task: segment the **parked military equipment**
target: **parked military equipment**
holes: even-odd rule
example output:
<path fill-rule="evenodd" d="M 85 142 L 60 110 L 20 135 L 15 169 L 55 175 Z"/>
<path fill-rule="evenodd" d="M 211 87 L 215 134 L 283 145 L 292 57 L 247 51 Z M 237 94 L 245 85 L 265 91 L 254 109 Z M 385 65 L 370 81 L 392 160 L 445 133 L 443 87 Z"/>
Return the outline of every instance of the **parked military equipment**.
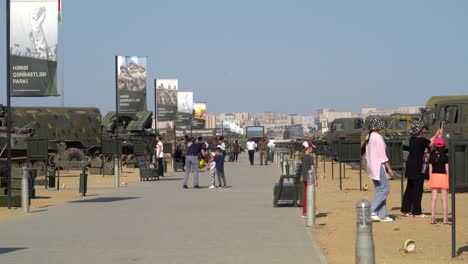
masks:
<path fill-rule="evenodd" d="M 468 138 L 468 96 L 449 96 L 445 97 L 439 96 L 438 97 L 432 97 L 425 106 L 430 106 L 432 107 L 422 109 L 422 119 L 428 128 L 427 135 L 433 135 L 439 127 L 443 126 L 443 137 L 446 139 L 464 139 Z M 437 98 L 437 100 L 433 99 Z"/>
<path fill-rule="evenodd" d="M 403 140 L 404 142 L 403 146 L 406 151 L 408 148 L 408 140 L 411 135 L 411 122 L 420 118 L 420 115 L 416 114 L 406 114 L 396 113 L 389 116 L 381 117 L 386 123 L 386 128 L 380 131 L 380 133 L 386 140 L 390 139 L 394 139 Z M 364 130 L 361 135 L 361 144 L 363 144 L 368 134 L 368 130 Z M 368 120 L 370 116 L 365 119 Z"/>
<path fill-rule="evenodd" d="M 38 168 L 38 175 L 42 175 L 45 171 L 46 167 L 46 162 L 42 160 L 28 160 L 27 155 L 28 143 L 29 139 L 47 139 L 48 143 L 49 162 L 56 162 L 60 153 L 64 161 L 84 161 L 86 156 L 92 156 L 101 146 L 101 115 L 98 108 L 25 107 L 12 107 L 12 138 L 11 142 L 13 162 L 13 166 L 22 166 Z M 6 152 L 7 120 L 6 113 L 6 107 L 0 105 L 0 158 L 5 159 L 7 155 Z"/>
<path fill-rule="evenodd" d="M 362 118 L 338 118 L 333 121 L 329 132 L 324 137 L 328 145 L 332 145 L 334 141 L 343 140 L 359 140 L 364 129 L 364 122 Z"/>
<path fill-rule="evenodd" d="M 119 113 L 119 119 L 118 126 L 119 138 L 122 143 L 122 148 L 121 146 L 123 156 L 122 160 L 126 161 L 127 155 L 131 155 L 137 152 L 141 152 L 140 147 L 142 143 L 147 152 L 152 148 L 148 147 L 154 139 L 154 133 L 152 129 L 152 112 L 146 111 L 140 111 L 142 112 L 130 113 Z M 115 138 L 116 130 L 116 116 L 115 112 L 108 112 L 102 120 L 103 132 L 103 140 L 110 140 Z M 150 153 L 144 153 L 149 155 Z"/>

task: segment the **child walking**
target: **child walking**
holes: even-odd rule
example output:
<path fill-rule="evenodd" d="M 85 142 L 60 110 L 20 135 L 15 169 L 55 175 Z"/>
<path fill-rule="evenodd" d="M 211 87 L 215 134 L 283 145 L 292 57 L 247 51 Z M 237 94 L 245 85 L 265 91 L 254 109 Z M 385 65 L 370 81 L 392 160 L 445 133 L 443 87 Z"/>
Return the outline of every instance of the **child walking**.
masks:
<path fill-rule="evenodd" d="M 215 168 L 216 166 L 216 171 L 218 179 L 218 183 L 220 188 L 223 187 L 227 187 L 226 182 L 224 170 L 224 157 L 222 153 L 222 149 L 218 147 L 216 150 L 216 155 L 214 159 L 216 163 Z"/>
<path fill-rule="evenodd" d="M 439 137 L 434 140 L 434 146 L 435 148 L 432 152 L 429 159 L 429 173 L 430 177 L 429 182 L 429 186 L 432 190 L 431 209 L 431 224 L 436 224 L 436 219 L 435 215 L 436 203 L 439 191 L 441 192 L 441 196 L 443 211 L 443 224 L 451 224 L 447 217 L 448 213 L 448 200 L 449 178 L 448 171 L 449 173 L 448 157 L 445 153 L 445 142 L 443 138 Z"/>
<path fill-rule="evenodd" d="M 209 170 L 210 179 L 210 184 L 211 184 L 209 188 L 212 189 L 216 188 L 215 187 L 215 181 L 216 167 L 216 163 L 215 159 L 216 153 L 214 152 L 212 152 L 210 156 L 210 158 L 208 162 L 209 164 L 207 169 Z"/>

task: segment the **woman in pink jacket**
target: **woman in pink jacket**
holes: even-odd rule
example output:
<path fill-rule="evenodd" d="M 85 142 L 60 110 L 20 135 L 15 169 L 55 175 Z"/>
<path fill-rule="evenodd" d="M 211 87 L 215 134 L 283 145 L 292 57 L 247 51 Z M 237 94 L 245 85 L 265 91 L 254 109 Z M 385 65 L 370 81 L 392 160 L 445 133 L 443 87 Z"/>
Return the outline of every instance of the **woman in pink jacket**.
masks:
<path fill-rule="evenodd" d="M 386 154 L 386 145 L 383 138 L 379 133 L 380 130 L 385 128 L 385 124 L 380 117 L 376 116 L 371 118 L 369 126 L 369 133 L 366 139 L 365 152 L 365 157 L 367 161 L 367 168 L 368 176 L 373 182 L 375 189 L 374 199 L 371 203 L 371 217 L 373 221 L 388 222 L 394 221 L 387 215 L 386 200 L 390 192 L 390 188 L 388 180 L 387 171 L 391 178 L 394 174 L 389 164 L 389 160 Z"/>

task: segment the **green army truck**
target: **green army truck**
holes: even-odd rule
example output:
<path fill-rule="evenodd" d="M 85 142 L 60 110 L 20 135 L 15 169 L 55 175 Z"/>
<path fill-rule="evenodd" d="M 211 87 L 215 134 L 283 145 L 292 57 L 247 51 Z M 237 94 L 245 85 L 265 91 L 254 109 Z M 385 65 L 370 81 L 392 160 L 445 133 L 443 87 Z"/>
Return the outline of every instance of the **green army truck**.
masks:
<path fill-rule="evenodd" d="M 154 142 L 155 135 L 152 129 L 152 112 L 148 111 L 141 111 L 134 113 L 119 113 L 119 120 L 118 124 L 119 140 L 122 144 L 121 149 L 123 155 L 121 159 L 125 162 L 128 158 L 133 159 L 134 153 L 137 152 L 142 152 L 141 147 L 144 148 L 145 155 L 150 161 L 150 157 Z M 103 140 L 111 140 L 115 138 L 116 132 L 116 116 L 115 112 L 108 112 L 102 120 L 103 132 Z"/>
<path fill-rule="evenodd" d="M 48 142 L 49 162 L 57 162 L 60 153 L 62 161 L 82 161 L 86 159 L 86 156 L 92 156 L 101 146 L 101 116 L 99 108 L 61 107 L 12 107 L 12 137 L 11 142 L 13 162 L 13 166 L 18 167 L 32 167 L 38 169 L 38 175 L 43 175 L 46 169 L 47 162 L 42 160 L 31 160 L 27 158 L 28 141 L 31 139 L 46 139 Z M 6 144 L 7 132 L 7 115 L 5 106 L 0 105 L 0 159 L 4 160 L 7 156 Z"/>
<path fill-rule="evenodd" d="M 399 140 L 403 140 L 403 148 L 406 152 L 409 146 L 408 141 L 411 135 L 411 124 L 413 120 L 417 120 L 420 118 L 420 114 L 410 114 L 396 113 L 388 116 L 383 116 L 382 119 L 384 120 L 386 128 L 380 131 L 380 134 L 387 140 L 392 140 L 394 139 Z M 368 134 L 368 130 L 364 130 L 361 135 L 361 145 L 363 145 L 366 138 Z M 365 119 L 367 120 L 372 116 L 370 116 Z"/>
<path fill-rule="evenodd" d="M 428 137 L 434 134 L 441 125 L 442 123 L 444 132 L 443 136 L 446 140 L 453 139 L 468 139 L 468 96 L 436 96 L 431 98 L 430 98 L 424 109 L 422 109 L 422 119 L 428 128 L 427 135 Z"/>
<path fill-rule="evenodd" d="M 330 131 L 323 137 L 327 142 L 328 145 L 332 145 L 334 141 L 343 140 L 360 140 L 361 134 L 365 128 L 365 124 L 363 118 L 338 118 L 333 121 L 331 125 Z"/>

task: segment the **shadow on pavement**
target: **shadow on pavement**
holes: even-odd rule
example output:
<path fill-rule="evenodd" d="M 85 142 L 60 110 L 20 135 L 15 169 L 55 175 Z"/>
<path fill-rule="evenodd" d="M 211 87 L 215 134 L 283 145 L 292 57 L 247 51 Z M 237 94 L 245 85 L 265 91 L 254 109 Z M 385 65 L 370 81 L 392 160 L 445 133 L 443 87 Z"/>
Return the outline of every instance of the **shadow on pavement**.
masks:
<path fill-rule="evenodd" d="M 0 255 L 2 254 L 6 254 L 17 251 L 27 249 L 25 248 L 0 248 Z"/>
<path fill-rule="evenodd" d="M 140 199 L 142 197 L 100 197 L 98 198 L 90 199 L 75 201 L 68 202 L 71 203 L 101 203 L 114 202 L 128 200 L 136 199 Z"/>

